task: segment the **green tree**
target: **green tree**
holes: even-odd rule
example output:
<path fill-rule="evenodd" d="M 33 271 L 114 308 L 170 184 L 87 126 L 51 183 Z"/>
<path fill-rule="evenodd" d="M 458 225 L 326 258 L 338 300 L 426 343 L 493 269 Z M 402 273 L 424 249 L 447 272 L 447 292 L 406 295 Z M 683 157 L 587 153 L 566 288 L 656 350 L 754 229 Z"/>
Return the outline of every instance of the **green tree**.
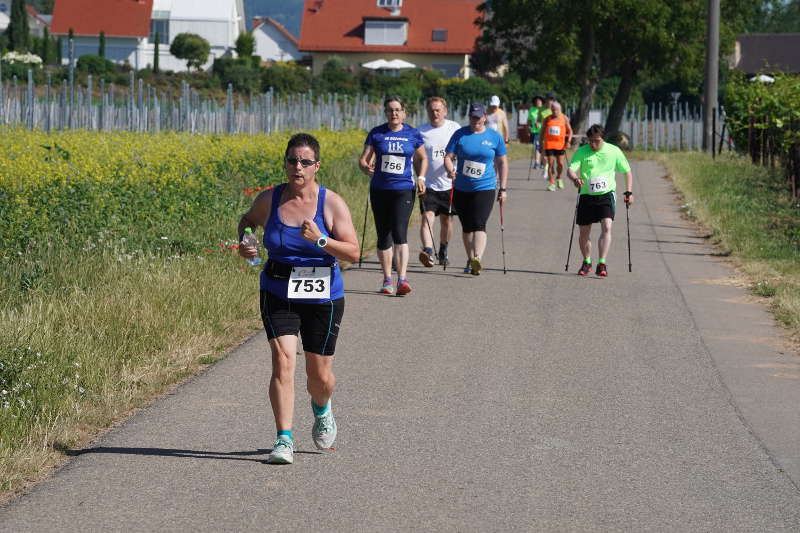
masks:
<path fill-rule="evenodd" d="M 290 63 L 275 63 L 272 66 L 262 69 L 261 80 L 261 90 L 265 92 L 272 88 L 279 94 L 293 94 L 307 92 L 311 87 L 311 74 L 307 69 Z"/>
<path fill-rule="evenodd" d="M 13 0 L 11 10 L 9 26 L 6 31 L 8 36 L 10 49 L 16 51 L 28 51 L 30 43 L 30 33 L 27 13 L 25 9 L 24 0 Z"/>
<path fill-rule="evenodd" d="M 170 47 L 170 53 L 177 58 L 186 60 L 189 71 L 194 66 L 198 71 L 208 59 L 210 52 L 210 45 L 208 41 L 198 35 L 190 33 L 181 33 L 176 35 Z"/>
<path fill-rule="evenodd" d="M 749 33 L 763 32 L 772 33 L 800 32 L 800 0 L 767 0 L 764 2 L 756 2 L 751 15 L 748 19 L 744 21 L 745 31 Z"/>
<path fill-rule="evenodd" d="M 573 128 L 580 133 L 585 129 L 585 122 L 599 84 L 612 76 L 619 76 L 619 84 L 607 125 L 612 129 L 617 129 L 630 95 L 642 76 L 671 70 L 676 78 L 697 78 L 697 73 L 702 69 L 705 40 L 705 0 L 595 0 L 587 3 L 580 0 L 506 0 L 502 2 L 486 2 L 479 7 L 485 14 L 482 34 L 477 46 L 487 48 L 483 58 L 498 57 L 488 63 L 507 62 L 512 71 L 547 84 L 576 87 L 579 99 L 578 108 L 571 118 Z M 722 0 L 721 54 L 727 53 L 742 20 L 747 18 L 754 3 L 762 3 L 768 0 Z"/>
<path fill-rule="evenodd" d="M 99 41 L 98 56 L 104 58 L 105 58 L 105 32 L 101 31 L 99 35 Z"/>
<path fill-rule="evenodd" d="M 319 93 L 335 93 L 352 95 L 358 92 L 356 79 L 351 69 L 347 68 L 345 61 L 340 56 L 331 56 L 324 64 L 321 73 L 313 78 L 313 89 Z"/>
<path fill-rule="evenodd" d="M 239 35 L 235 43 L 235 47 L 238 57 L 249 57 L 253 55 L 255 50 L 255 38 L 252 34 L 244 32 Z"/>
<path fill-rule="evenodd" d="M 154 74 L 158 74 L 160 69 L 160 53 L 159 49 L 160 41 L 160 33 L 156 31 L 154 38 L 154 49 L 153 72 Z"/>

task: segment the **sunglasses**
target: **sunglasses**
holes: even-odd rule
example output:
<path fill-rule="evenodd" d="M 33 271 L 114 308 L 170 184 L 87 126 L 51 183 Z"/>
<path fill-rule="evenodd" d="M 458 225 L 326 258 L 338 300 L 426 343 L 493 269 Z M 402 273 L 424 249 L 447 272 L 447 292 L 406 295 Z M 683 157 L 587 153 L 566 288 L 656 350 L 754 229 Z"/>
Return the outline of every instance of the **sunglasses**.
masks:
<path fill-rule="evenodd" d="M 288 157 L 284 159 L 286 163 L 292 166 L 296 166 L 298 162 L 305 168 L 310 166 L 316 163 L 317 161 L 309 159 L 300 159 L 293 157 Z"/>

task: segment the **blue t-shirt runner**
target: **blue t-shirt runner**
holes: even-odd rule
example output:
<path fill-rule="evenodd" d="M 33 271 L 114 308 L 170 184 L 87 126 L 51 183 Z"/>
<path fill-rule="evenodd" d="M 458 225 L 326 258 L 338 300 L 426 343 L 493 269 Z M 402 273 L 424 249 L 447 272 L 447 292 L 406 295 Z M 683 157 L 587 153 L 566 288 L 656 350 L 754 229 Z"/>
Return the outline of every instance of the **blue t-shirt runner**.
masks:
<path fill-rule="evenodd" d="M 386 123 L 371 129 L 364 143 L 373 147 L 375 154 L 375 169 L 370 184 L 371 188 L 387 190 L 407 190 L 416 188 L 412 172 L 412 163 L 415 150 L 424 143 L 421 133 L 415 128 L 403 123 L 401 131 L 392 131 Z"/>
<path fill-rule="evenodd" d="M 508 154 L 504 142 L 499 132 L 486 128 L 482 133 L 473 133 L 468 125 L 455 132 L 447 145 L 446 152 L 457 154 L 457 176 L 454 184 L 456 191 L 471 192 L 497 189 L 497 176 L 494 166 L 494 158 Z"/>

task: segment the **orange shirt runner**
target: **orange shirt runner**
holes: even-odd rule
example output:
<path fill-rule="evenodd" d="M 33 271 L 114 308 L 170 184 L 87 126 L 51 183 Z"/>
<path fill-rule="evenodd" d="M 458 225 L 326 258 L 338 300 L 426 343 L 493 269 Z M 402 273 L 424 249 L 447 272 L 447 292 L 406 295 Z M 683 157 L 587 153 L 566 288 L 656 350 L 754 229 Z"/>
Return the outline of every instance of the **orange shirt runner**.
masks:
<path fill-rule="evenodd" d="M 544 150 L 566 150 L 566 145 L 567 125 L 566 115 L 561 114 L 557 117 L 551 115 L 547 118 L 542 128 L 544 135 Z"/>

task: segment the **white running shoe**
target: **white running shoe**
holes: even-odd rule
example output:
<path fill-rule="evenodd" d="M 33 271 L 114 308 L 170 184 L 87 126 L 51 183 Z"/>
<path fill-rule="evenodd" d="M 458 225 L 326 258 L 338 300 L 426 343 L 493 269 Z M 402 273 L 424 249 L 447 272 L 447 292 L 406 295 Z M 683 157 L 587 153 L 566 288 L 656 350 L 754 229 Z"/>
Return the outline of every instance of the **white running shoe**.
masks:
<path fill-rule="evenodd" d="M 267 460 L 267 463 L 272 464 L 293 464 L 293 441 L 287 437 L 283 436 L 279 436 L 276 440 Z"/>
<path fill-rule="evenodd" d="M 331 449 L 337 435 L 337 426 L 333 415 L 331 406 L 329 405 L 328 409 L 323 415 L 315 416 L 315 421 L 312 430 L 312 438 L 317 449 Z"/>

